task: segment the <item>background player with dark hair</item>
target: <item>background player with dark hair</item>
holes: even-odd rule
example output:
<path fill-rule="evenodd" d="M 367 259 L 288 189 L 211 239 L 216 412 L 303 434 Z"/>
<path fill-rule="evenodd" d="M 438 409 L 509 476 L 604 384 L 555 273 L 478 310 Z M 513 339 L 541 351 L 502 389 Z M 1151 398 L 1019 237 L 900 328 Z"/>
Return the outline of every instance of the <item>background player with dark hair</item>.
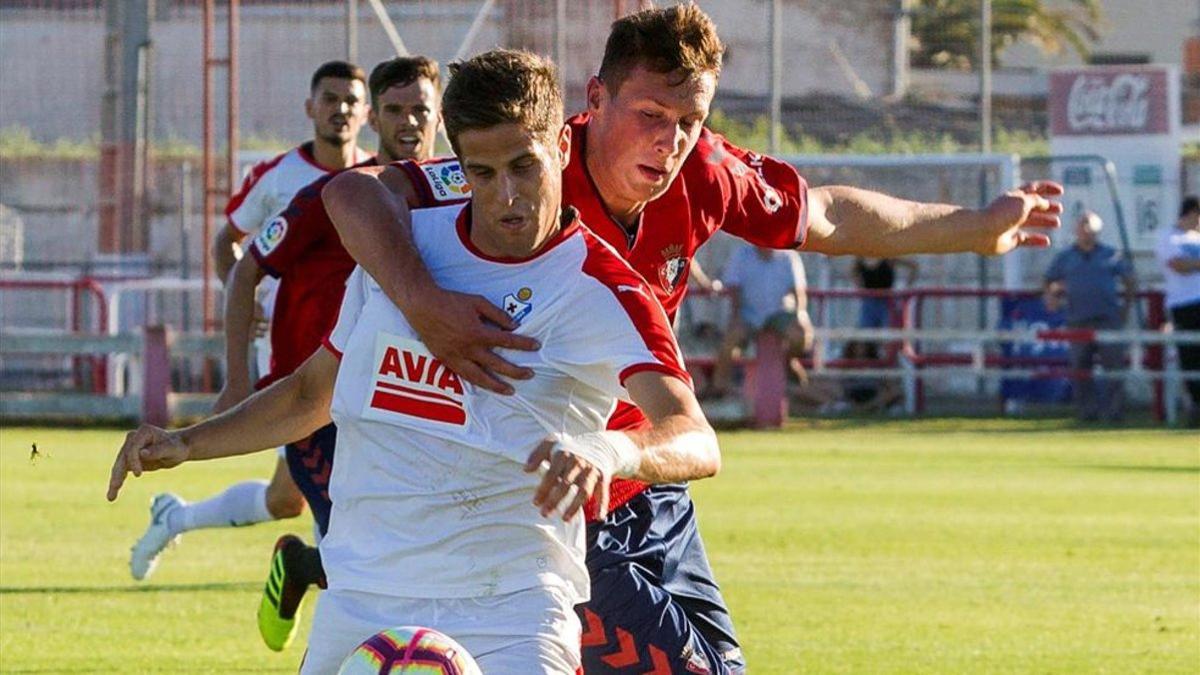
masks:
<path fill-rule="evenodd" d="M 348 277 L 355 264 L 343 248 L 321 202 L 320 192 L 333 174 L 328 174 L 300 191 L 267 231 L 256 236 L 230 274 L 225 315 L 229 363 L 245 362 L 251 332 L 255 289 L 266 276 L 278 280 L 277 300 L 272 323 L 272 369 L 255 387 L 263 388 L 295 371 L 320 345 L 321 340 L 333 326 Z M 369 77 L 371 106 L 367 121 L 379 136 L 378 155 L 358 166 L 375 166 L 402 160 L 427 160 L 432 155 L 440 122 L 440 77 L 437 63 L 425 57 L 400 57 L 378 64 Z M 291 641 L 296 631 L 295 617 L 309 585 L 325 583 L 317 548 L 306 546 L 299 537 L 287 534 L 276 543 L 268 579 L 257 617 L 261 636 L 269 648 L 282 651 Z M 336 429 L 330 424 L 310 436 L 285 446 L 287 467 L 313 513 L 319 536 L 327 530 L 329 511 L 328 483 L 335 450 Z"/>
<path fill-rule="evenodd" d="M 356 139 L 367 114 L 366 75 L 358 66 L 337 60 L 322 64 L 311 77 L 310 94 L 303 107 L 313 123 L 313 139 L 252 168 L 237 193 L 232 196 L 225 210 L 227 221 L 213 240 L 211 252 L 219 278 L 225 281 L 237 258 L 237 243 L 260 234 L 270 239 L 278 233 L 275 217 L 303 187 L 331 171 L 347 168 L 370 157 L 356 145 Z M 155 495 L 150 507 L 151 523 L 131 550 L 130 567 L 134 579 L 143 579 L 153 573 L 161 552 L 184 532 L 204 528 L 242 526 L 270 520 L 296 517 L 303 512 L 304 500 L 289 474 L 281 450 L 271 482 L 257 480 L 238 483 L 203 501 L 189 504 L 173 493 Z M 244 350 L 226 364 L 226 381 L 215 410 L 221 411 L 245 397 L 252 389 L 248 358 Z M 270 334 L 257 339 L 257 361 L 260 375 L 270 371 Z M 274 282 L 263 286 L 259 300 L 265 318 L 269 321 L 274 302 Z"/>
<path fill-rule="evenodd" d="M 911 202 L 849 187 L 813 189 L 787 163 L 734 147 L 704 128 L 720 72 L 723 48 L 710 18 L 693 4 L 635 13 L 614 22 L 599 73 L 587 86 L 588 111 L 567 121 L 575 143 L 564 175 L 563 202 L 578 208 L 584 221 L 643 275 L 668 313 L 674 315 L 685 293 L 689 259 L 718 228 L 762 246 L 807 249 L 825 253 L 881 256 L 968 251 L 997 254 L 1022 246 L 1047 246 L 1049 237 L 1024 227 L 1055 227 L 1060 206 L 1045 199 L 1062 191 L 1056 184 L 1040 183 L 1003 195 L 984 210 Z M 652 667 L 663 658 L 676 670 L 741 671 L 745 665 L 697 530 L 693 507 L 684 485 L 654 486 L 614 479 L 610 514 L 592 512 L 599 519 L 590 526 L 588 562 L 593 589 L 592 600 L 580 610 L 584 625 L 584 667 L 590 673 Z M 501 393 L 513 392 L 513 385 L 499 378 L 526 379 L 533 374 L 492 352 L 492 348 L 538 349 L 536 342 L 511 331 L 516 324 L 484 298 L 441 289 L 430 277 L 412 243 L 404 199 L 414 191 L 400 172 L 363 169 L 342 174 L 326 188 L 326 205 L 348 249 L 397 304 L 434 354 L 466 380 Z M 609 419 L 609 429 L 637 429 L 645 420 L 635 407 L 624 405 Z M 636 655 L 619 645 L 618 635 L 629 635 Z"/>

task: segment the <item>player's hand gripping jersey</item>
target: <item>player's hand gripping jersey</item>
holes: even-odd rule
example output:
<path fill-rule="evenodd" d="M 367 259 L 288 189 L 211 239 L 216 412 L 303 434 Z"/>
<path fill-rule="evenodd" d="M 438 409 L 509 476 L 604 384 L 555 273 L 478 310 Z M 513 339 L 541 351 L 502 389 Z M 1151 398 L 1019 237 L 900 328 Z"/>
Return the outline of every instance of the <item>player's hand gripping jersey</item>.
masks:
<path fill-rule="evenodd" d="M 650 368 L 689 381 L 665 313 L 643 280 L 609 247 L 574 220 L 531 259 L 492 259 L 470 244 L 470 207 L 453 206 L 415 212 L 412 227 L 414 241 L 432 276 L 442 288 L 484 296 L 501 307 L 543 346 L 538 352 L 505 353 L 506 358 L 534 370 L 533 380 L 515 382 L 516 394 L 502 397 L 466 384 L 429 354 L 401 313 L 360 267 L 350 278 L 336 327 L 326 345 L 342 358 L 330 412 L 340 432 L 330 491 L 334 506 L 328 536 L 320 543 L 330 588 L 411 597 L 476 597 L 547 585 L 561 588 L 579 602 L 589 596 L 582 519 L 541 518 L 531 501 L 539 476 L 522 471 L 528 455 L 540 441 L 553 434 L 574 435 L 603 429 L 619 398 L 628 398 L 622 384 L 631 374 Z"/>

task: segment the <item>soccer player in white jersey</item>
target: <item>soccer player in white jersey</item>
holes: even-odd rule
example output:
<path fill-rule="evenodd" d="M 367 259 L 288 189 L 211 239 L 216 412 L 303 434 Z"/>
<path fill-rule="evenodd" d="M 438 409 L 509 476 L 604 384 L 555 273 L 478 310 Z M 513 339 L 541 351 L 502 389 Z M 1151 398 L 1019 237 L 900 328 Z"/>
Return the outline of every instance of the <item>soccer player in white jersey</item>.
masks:
<path fill-rule="evenodd" d="M 332 673 L 359 642 L 388 625 L 417 624 L 439 629 L 463 644 L 488 674 L 571 673 L 579 669 L 580 623 L 572 607 L 589 596 L 581 507 L 594 495 L 604 509 L 609 478 L 623 476 L 656 483 L 711 477 L 721 466 L 715 435 L 699 409 L 664 311 L 645 282 L 617 253 L 580 223 L 573 209 L 561 207 L 561 172 L 571 150 L 555 69 L 548 61 L 528 53 L 496 49 L 455 66 L 443 100 L 444 125 L 474 192 L 469 205 L 421 211 L 412 216 L 414 241 L 435 281 L 500 304 L 525 334 L 541 342 L 541 351 L 511 355 L 535 372 L 531 379 L 515 382 L 513 396 L 500 396 L 461 380 L 428 352 L 398 308 L 360 268 L 350 277 L 338 322 L 325 344 L 298 372 L 199 426 L 169 432 L 145 425 L 128 436 L 114 463 L 107 497 L 115 499 L 127 474 L 166 468 L 188 461 L 247 453 L 310 432 L 334 418 L 340 432 L 330 491 L 333 505 L 329 532 L 321 545 L 330 587 L 319 599 L 302 673 Z M 630 400 L 647 413 L 650 425 L 637 431 L 603 431 L 618 399 Z"/>
<path fill-rule="evenodd" d="M 329 61 L 318 68 L 311 77 L 310 96 L 305 102 L 305 112 L 313 123 L 313 139 L 273 158 L 255 165 L 226 207 L 227 222 L 215 237 L 211 251 L 219 279 L 226 280 L 237 259 L 237 244 L 264 231 L 269 237 L 276 217 L 302 188 L 332 171 L 344 169 L 370 158 L 370 154 L 356 147 L 358 133 L 367 116 L 366 76 L 360 67 L 341 61 Z M 255 480 L 241 482 L 206 500 L 189 504 L 171 492 L 158 495 L 151 501 L 149 527 L 131 549 L 130 572 L 139 581 L 153 573 L 162 550 L 186 531 L 203 528 L 241 526 L 276 519 L 296 517 L 303 512 L 305 499 L 291 478 L 282 448 L 271 481 Z M 218 413 L 245 398 L 254 388 L 247 359 L 230 359 L 226 365 L 226 382 L 215 409 Z M 269 334 L 255 339 L 259 376 L 265 376 L 271 369 Z M 259 298 L 266 320 L 270 319 L 277 283 L 273 278 L 259 285 Z"/>

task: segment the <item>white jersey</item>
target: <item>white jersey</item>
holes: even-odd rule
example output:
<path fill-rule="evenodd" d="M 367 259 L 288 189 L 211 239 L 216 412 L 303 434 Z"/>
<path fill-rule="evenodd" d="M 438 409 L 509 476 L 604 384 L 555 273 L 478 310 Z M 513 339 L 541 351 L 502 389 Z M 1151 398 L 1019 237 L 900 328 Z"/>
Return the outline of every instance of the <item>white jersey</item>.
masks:
<path fill-rule="evenodd" d="M 243 235 L 253 237 L 275 216 L 285 208 L 300 190 L 333 170 L 319 165 L 313 154 L 313 143 L 309 141 L 269 160 L 254 164 L 244 177 L 241 187 L 231 198 L 225 210 L 228 222 Z M 370 158 L 371 154 L 356 148 L 355 164 Z"/>
<path fill-rule="evenodd" d="M 1180 307 L 1200 302 L 1200 274 L 1182 274 L 1175 271 L 1166 264 L 1169 260 L 1179 257 L 1190 259 L 1200 259 L 1200 230 L 1183 230 L 1173 226 L 1166 226 L 1159 235 L 1155 254 L 1162 266 L 1164 277 L 1165 303 L 1168 308 Z"/>
<path fill-rule="evenodd" d="M 658 370 L 689 381 L 665 313 L 643 280 L 611 248 L 575 221 L 530 260 L 492 260 L 469 243 L 470 207 L 454 206 L 414 212 L 413 239 L 434 280 L 443 288 L 483 296 L 505 309 L 543 347 L 535 352 L 503 352 L 503 357 L 536 373 L 531 380 L 514 382 L 515 395 L 501 397 L 463 382 L 428 352 L 402 314 L 360 267 L 350 277 L 337 324 L 325 345 L 342 358 L 330 410 L 338 429 L 337 454 L 328 491 L 333 504 L 328 534 L 320 546 L 330 588 L 406 597 L 480 597 L 540 586 L 560 587 L 578 602 L 588 598 L 583 519 L 542 518 L 531 502 L 539 477 L 523 471 L 523 464 L 538 442 L 551 435 L 602 431 L 618 400 L 629 398 L 622 385 L 626 377 L 642 370 Z"/>
<path fill-rule="evenodd" d="M 284 210 L 300 190 L 331 171 L 317 163 L 313 151 L 313 142 L 309 141 L 269 160 L 254 164 L 245 176 L 241 186 L 226 205 L 225 214 L 231 226 L 246 237 L 255 237 Z M 275 298 L 279 282 L 275 277 L 268 275 L 258 283 L 256 298 L 263 310 L 268 322 L 272 317 Z M 270 372 L 270 341 L 268 335 L 255 340 L 257 365 L 260 377 Z M 370 154 L 356 148 L 355 163 L 368 159 Z M 272 235 L 269 230 L 265 236 Z"/>

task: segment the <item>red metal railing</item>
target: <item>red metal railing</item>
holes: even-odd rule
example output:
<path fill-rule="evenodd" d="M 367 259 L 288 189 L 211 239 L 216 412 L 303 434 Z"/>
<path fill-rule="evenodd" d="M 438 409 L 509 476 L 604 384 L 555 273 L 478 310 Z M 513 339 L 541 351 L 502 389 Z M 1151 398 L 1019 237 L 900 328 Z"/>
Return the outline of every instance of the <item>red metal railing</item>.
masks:
<path fill-rule="evenodd" d="M 1031 298 L 1041 295 L 1038 289 L 1013 290 L 961 288 L 920 288 L 890 291 L 855 289 L 811 289 L 807 290 L 809 312 L 816 327 L 829 327 L 834 323 L 851 326 L 857 324 L 858 316 L 847 316 L 835 322 L 831 308 L 834 301 L 882 298 L 889 302 L 888 328 L 920 330 L 923 326 L 925 311 L 931 302 L 950 300 L 1000 300 Z M 868 369 L 897 367 L 900 354 L 917 369 L 917 412 L 923 411 L 925 392 L 919 370 L 943 366 L 961 366 L 975 363 L 977 354 L 944 349 L 933 351 L 920 341 L 896 340 L 887 342 L 878 359 L 844 358 L 824 360 L 823 367 L 831 369 Z M 1011 356 L 987 353 L 983 358 L 983 365 L 994 368 L 1046 368 L 1038 377 L 1077 379 L 1088 375 L 1070 370 L 1065 359 L 1052 357 Z M 1159 330 L 1167 320 L 1163 296 L 1160 291 L 1141 291 L 1137 296 L 1145 311 L 1145 330 Z M 1038 340 L 1076 342 L 1094 340 L 1093 332 L 1068 329 L 1043 330 L 1037 334 Z M 1144 348 L 1141 364 L 1147 371 L 1163 371 L 1165 360 L 1163 345 L 1154 344 Z M 1155 414 L 1161 421 L 1165 416 L 1164 383 L 1160 377 L 1152 382 Z M 709 291 L 698 289 L 692 292 L 693 297 L 728 297 L 729 290 Z M 702 367 L 711 365 L 711 357 L 688 358 L 689 363 Z M 806 359 L 806 367 L 811 366 L 811 359 Z"/>
<path fill-rule="evenodd" d="M 68 332 L 77 333 L 104 334 L 108 322 L 106 297 L 100 284 L 92 278 L 82 277 L 74 279 L 0 278 L 0 290 L 27 291 L 63 291 L 68 293 Z M 102 354 L 96 355 L 72 355 L 72 377 L 76 388 L 83 388 L 84 372 L 91 371 L 92 393 L 105 393 L 107 389 L 107 356 Z M 88 329 L 83 328 L 83 302 L 86 297 L 92 299 L 90 315 L 92 326 Z"/>

